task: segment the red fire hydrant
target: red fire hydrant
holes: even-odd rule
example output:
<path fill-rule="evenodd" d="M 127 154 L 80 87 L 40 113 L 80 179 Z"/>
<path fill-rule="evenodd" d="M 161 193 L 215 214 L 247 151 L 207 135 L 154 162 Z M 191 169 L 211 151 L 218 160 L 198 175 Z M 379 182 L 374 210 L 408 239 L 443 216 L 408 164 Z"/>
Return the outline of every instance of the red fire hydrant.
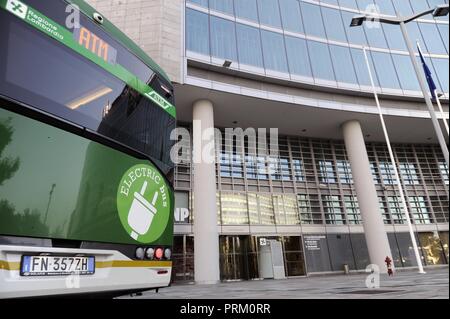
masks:
<path fill-rule="evenodd" d="M 392 260 L 388 257 L 390 256 L 386 256 L 385 262 L 387 266 L 388 274 L 390 276 L 394 275 L 393 274 L 392 265 Z"/>

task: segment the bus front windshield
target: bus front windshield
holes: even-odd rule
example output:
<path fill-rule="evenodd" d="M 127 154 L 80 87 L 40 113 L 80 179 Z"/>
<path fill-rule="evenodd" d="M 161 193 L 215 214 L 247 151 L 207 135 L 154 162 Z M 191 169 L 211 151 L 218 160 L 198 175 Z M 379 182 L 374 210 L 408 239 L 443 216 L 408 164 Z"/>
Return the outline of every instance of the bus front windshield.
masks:
<path fill-rule="evenodd" d="M 160 107 L 115 77 L 78 54 L 28 26 L 11 16 L 7 16 L 0 12 L 0 35 L 5 45 L 0 46 L 0 92 L 9 97 L 89 129 L 128 146 L 151 157 L 162 171 L 166 174 L 172 169 L 173 165 L 170 160 L 170 149 L 173 143 L 170 139 L 170 133 L 176 124 L 175 119 Z"/>

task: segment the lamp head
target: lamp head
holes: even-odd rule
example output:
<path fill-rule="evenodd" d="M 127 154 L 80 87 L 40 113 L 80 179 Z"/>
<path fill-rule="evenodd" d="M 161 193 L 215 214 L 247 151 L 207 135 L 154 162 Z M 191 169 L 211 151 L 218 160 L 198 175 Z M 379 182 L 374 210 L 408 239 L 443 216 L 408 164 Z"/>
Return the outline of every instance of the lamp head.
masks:
<path fill-rule="evenodd" d="M 350 27 L 361 26 L 366 19 L 366 16 L 364 15 L 356 15 L 352 18 L 351 22 Z"/>
<path fill-rule="evenodd" d="M 232 62 L 233 61 L 225 60 L 223 64 L 223 67 L 228 68 L 231 66 Z"/>
<path fill-rule="evenodd" d="M 433 17 L 441 17 L 445 16 L 449 14 L 449 5 L 447 4 L 437 5 L 436 7 L 433 13 L 432 12 Z"/>

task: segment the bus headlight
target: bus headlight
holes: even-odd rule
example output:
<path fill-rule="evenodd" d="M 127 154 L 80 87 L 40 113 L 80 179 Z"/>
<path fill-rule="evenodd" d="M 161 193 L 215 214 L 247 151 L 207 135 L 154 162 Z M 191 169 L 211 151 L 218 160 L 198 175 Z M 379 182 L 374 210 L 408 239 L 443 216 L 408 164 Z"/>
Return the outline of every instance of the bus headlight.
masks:
<path fill-rule="evenodd" d="M 154 248 L 148 248 L 146 251 L 146 258 L 151 260 L 152 259 L 154 258 L 155 252 Z"/>
<path fill-rule="evenodd" d="M 166 248 L 164 252 L 164 256 L 166 259 L 170 259 L 171 257 L 171 250 L 168 248 Z"/>
<path fill-rule="evenodd" d="M 142 260 L 144 259 L 145 252 L 143 248 L 142 247 L 138 247 L 136 250 L 135 254 L 137 259 Z"/>

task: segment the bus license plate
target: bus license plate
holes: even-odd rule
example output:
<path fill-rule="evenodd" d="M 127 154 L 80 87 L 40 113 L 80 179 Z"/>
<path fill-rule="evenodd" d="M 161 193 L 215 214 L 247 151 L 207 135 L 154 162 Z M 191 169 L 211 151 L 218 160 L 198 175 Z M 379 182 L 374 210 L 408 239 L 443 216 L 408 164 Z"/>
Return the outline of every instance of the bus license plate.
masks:
<path fill-rule="evenodd" d="M 81 257 L 49 256 L 23 256 L 21 266 L 21 276 L 52 276 L 76 274 L 81 275 L 91 275 L 95 273 L 95 257 Z"/>

